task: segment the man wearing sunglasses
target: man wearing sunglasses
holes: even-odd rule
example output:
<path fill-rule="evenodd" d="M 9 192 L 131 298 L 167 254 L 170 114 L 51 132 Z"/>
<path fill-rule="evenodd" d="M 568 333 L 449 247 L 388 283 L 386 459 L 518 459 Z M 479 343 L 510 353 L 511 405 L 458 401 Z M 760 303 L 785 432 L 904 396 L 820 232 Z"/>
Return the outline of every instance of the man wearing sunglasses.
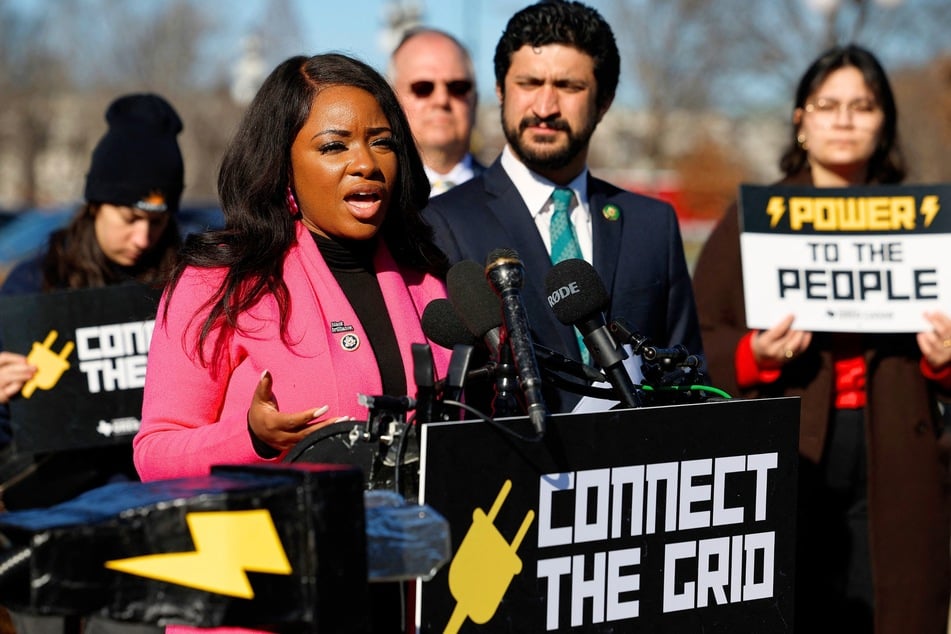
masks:
<path fill-rule="evenodd" d="M 432 187 L 432 197 L 483 172 L 484 167 L 476 162 L 469 151 L 472 130 L 475 123 L 477 97 L 472 60 L 467 51 L 458 40 L 445 32 L 429 28 L 418 28 L 408 32 L 391 55 L 389 67 L 389 77 L 407 116 Z"/>

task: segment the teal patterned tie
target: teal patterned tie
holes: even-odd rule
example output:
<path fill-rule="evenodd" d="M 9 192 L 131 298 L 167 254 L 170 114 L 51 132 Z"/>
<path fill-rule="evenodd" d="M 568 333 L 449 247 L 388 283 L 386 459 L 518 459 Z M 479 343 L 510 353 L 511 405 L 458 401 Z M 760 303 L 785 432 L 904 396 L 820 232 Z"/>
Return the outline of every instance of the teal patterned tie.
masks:
<path fill-rule="evenodd" d="M 575 231 L 570 219 L 570 213 L 573 206 L 574 192 L 569 188 L 557 187 L 552 194 L 553 210 L 550 222 L 551 260 L 553 265 L 567 259 L 583 259 Z M 584 343 L 581 333 L 575 329 L 582 360 L 586 365 L 590 365 L 590 355 Z"/>
<path fill-rule="evenodd" d="M 570 217 L 574 199 L 574 192 L 569 188 L 557 187 L 552 194 L 553 210 L 550 224 L 551 260 L 554 265 L 566 259 L 578 259 L 582 258 L 581 252 Z"/>

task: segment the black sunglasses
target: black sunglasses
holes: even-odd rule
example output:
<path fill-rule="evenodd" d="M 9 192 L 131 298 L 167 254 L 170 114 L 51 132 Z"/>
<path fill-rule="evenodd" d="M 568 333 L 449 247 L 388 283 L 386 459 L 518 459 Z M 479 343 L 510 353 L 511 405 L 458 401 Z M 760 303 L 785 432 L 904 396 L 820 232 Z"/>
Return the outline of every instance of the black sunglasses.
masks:
<path fill-rule="evenodd" d="M 452 80 L 445 83 L 449 94 L 453 97 L 460 98 L 468 96 L 473 87 L 473 82 L 469 80 Z M 436 82 L 425 80 L 410 83 L 410 89 L 415 96 L 419 98 L 425 98 L 430 96 L 434 91 L 436 86 Z"/>

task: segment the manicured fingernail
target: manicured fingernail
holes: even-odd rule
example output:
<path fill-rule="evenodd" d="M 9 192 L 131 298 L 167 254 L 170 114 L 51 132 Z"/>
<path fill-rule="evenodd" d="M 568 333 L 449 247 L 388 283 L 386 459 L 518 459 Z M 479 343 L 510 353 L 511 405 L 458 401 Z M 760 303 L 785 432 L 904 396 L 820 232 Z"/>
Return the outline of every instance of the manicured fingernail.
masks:
<path fill-rule="evenodd" d="M 329 410 L 329 406 L 326 405 L 316 409 L 313 414 L 313 418 L 318 418 Z"/>

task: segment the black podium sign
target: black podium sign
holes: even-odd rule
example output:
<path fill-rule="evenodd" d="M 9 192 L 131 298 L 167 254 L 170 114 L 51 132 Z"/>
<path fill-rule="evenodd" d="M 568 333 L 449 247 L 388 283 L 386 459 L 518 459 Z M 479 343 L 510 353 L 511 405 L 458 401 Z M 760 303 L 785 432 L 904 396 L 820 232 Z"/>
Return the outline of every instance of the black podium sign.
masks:
<path fill-rule="evenodd" d="M 421 632 L 613 632 L 769 634 L 792 631 L 794 541 L 799 400 L 787 399 L 743 400 L 553 416 L 542 442 L 525 442 L 481 421 L 430 424 L 423 427 L 420 500 L 442 514 L 450 523 L 453 560 L 431 579 L 418 585 L 417 620 Z M 527 418 L 499 421 L 526 436 L 533 434 Z"/>
<path fill-rule="evenodd" d="M 26 355 L 39 368 L 35 376 L 10 403 L 11 421 L 18 450 L 25 452 L 45 452 L 129 443 L 139 428 L 147 353 L 160 291 L 131 283 L 104 288 L 9 296 L 0 298 L 0 330 L 4 349 Z"/>

